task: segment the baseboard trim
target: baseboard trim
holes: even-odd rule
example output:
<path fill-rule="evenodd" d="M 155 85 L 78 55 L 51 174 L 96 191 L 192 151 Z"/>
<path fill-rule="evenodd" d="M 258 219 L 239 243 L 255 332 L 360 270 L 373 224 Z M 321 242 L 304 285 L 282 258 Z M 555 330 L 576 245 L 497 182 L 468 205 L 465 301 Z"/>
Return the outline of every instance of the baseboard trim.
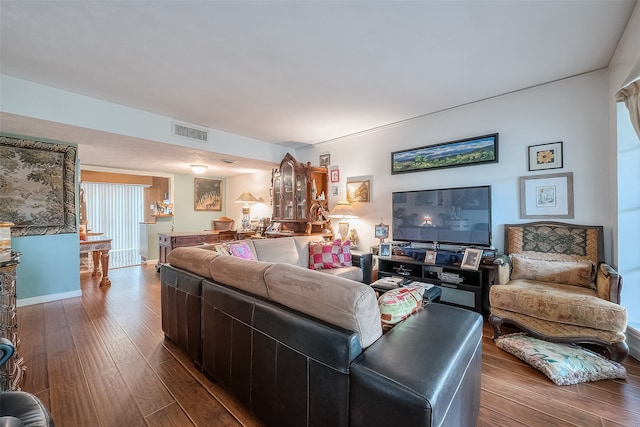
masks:
<path fill-rule="evenodd" d="M 28 298 L 17 299 L 16 304 L 18 308 L 21 307 L 43 303 L 82 296 L 82 290 L 73 291 L 53 294 L 45 295 L 36 297 Z"/>
<path fill-rule="evenodd" d="M 640 330 L 636 329 L 632 327 L 628 326 L 626 332 L 627 338 L 627 342 L 629 346 L 630 350 L 630 354 L 635 360 L 640 360 Z"/>

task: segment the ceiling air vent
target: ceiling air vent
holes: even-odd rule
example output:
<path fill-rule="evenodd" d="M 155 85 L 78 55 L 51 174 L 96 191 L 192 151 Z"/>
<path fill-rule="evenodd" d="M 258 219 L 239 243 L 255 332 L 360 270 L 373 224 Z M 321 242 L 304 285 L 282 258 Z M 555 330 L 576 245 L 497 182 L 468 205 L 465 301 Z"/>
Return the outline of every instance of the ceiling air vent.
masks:
<path fill-rule="evenodd" d="M 189 125 L 181 123 L 173 122 L 173 134 L 179 136 L 200 141 L 204 142 L 208 142 L 208 137 L 209 131 L 205 129 L 194 127 L 193 125 Z"/>

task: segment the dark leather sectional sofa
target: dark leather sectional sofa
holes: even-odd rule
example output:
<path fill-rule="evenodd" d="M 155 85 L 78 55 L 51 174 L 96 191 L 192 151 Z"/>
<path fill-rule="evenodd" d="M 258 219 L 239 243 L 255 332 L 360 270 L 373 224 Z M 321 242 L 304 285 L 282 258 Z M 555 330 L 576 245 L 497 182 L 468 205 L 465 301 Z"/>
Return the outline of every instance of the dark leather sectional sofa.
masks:
<path fill-rule="evenodd" d="M 479 409 L 480 394 L 482 319 L 476 312 L 434 303 L 429 304 L 382 336 L 375 294 L 369 285 L 291 264 L 246 260 L 220 254 L 201 248 L 177 248 L 169 256 L 170 264 L 161 267 L 162 301 L 162 322 L 165 335 L 187 353 L 204 372 L 231 392 L 267 426 L 474 426 Z"/>

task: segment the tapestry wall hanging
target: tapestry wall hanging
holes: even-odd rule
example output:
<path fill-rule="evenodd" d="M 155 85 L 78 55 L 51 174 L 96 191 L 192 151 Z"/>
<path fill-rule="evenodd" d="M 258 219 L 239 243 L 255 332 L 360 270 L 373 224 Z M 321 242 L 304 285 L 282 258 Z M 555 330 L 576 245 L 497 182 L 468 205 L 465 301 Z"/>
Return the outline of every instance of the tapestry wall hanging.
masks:
<path fill-rule="evenodd" d="M 68 234 L 77 232 L 76 222 L 75 181 L 77 150 L 75 146 L 0 135 L 0 217 L 0 221 L 8 221 L 16 224 L 12 229 L 12 237 L 35 235 Z"/>

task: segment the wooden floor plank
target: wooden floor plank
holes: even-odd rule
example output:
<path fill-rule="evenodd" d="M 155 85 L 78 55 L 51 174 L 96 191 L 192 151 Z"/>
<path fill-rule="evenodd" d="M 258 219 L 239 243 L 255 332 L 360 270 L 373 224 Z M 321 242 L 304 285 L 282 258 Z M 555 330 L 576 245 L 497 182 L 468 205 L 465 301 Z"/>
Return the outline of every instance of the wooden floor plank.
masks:
<path fill-rule="evenodd" d="M 117 368 L 112 368 L 103 372 L 99 375 L 92 376 L 88 377 L 88 384 L 92 394 L 97 401 L 104 403 L 101 405 L 96 405 L 97 415 L 100 421 L 100 425 L 104 427 L 135 426 L 145 426 L 146 423 L 143 415 L 133 399 L 130 399 L 130 393 L 123 393 L 127 388 L 126 384 Z"/>
<path fill-rule="evenodd" d="M 260 422 L 229 393 L 198 370 L 190 359 L 170 341 L 165 339 L 161 329 L 159 276 L 153 265 L 110 270 L 111 287 L 99 287 L 100 278 L 87 273 L 80 273 L 82 297 L 18 308 L 20 353 L 25 359 L 27 368 L 23 389 L 36 394 L 52 412 L 57 427 L 128 425 L 171 426 L 261 426 Z M 476 426 L 565 426 L 640 427 L 640 362 L 629 357 L 623 363 L 630 377 L 626 380 L 611 380 L 558 387 L 542 373 L 494 345 L 490 324 L 483 323 L 481 408 Z"/>
<path fill-rule="evenodd" d="M 169 360 L 161 365 L 158 369 L 158 374 L 179 403 L 198 426 L 213 425 L 224 427 L 241 425 L 219 402 L 186 371 L 180 363 L 175 360 Z"/>
<path fill-rule="evenodd" d="M 180 406 L 175 402 L 150 415 L 146 419 L 148 427 L 184 427 L 195 426 L 187 416 Z"/>

